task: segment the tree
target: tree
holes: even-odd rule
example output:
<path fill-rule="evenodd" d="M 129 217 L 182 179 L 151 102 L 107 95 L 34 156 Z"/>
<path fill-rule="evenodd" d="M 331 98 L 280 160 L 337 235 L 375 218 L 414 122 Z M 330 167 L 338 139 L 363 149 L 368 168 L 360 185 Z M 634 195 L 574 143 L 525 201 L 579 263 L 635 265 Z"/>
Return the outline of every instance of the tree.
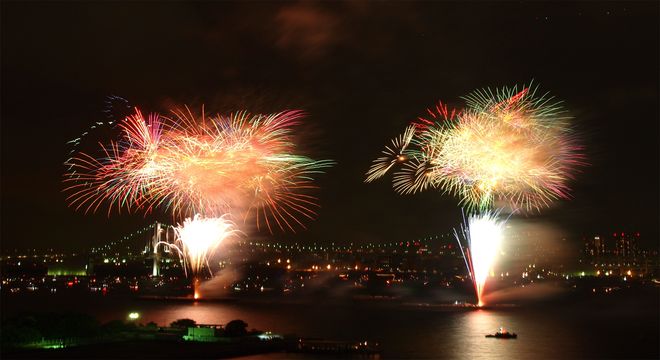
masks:
<path fill-rule="evenodd" d="M 196 321 L 195 321 L 191 319 L 183 318 L 185 319 L 179 319 L 171 323 L 170 326 L 173 327 L 182 328 L 193 327 L 196 325 Z"/>
<path fill-rule="evenodd" d="M 15 317 L 7 320 L 3 320 L 0 329 L 0 342 L 3 347 L 11 347 L 33 342 L 40 340 L 42 335 L 36 327 L 37 323 L 33 318 L 26 317 L 26 318 Z"/>
<path fill-rule="evenodd" d="M 116 335 L 129 331 L 134 330 L 136 326 L 134 323 L 127 323 L 121 320 L 113 320 L 109 322 L 102 325 L 101 328 L 102 333 L 109 335 Z"/>
<path fill-rule="evenodd" d="M 231 320 L 225 327 L 224 331 L 224 335 L 228 337 L 238 337 L 247 335 L 247 330 L 248 324 L 241 320 Z"/>
<path fill-rule="evenodd" d="M 93 317 L 87 314 L 73 313 L 69 313 L 61 315 L 61 320 L 64 325 L 64 333 L 60 334 L 65 337 L 93 337 L 97 335 L 100 327 L 99 322 Z"/>
<path fill-rule="evenodd" d="M 152 329 L 157 329 L 158 327 L 157 323 L 156 323 L 152 321 L 146 324 L 146 326 L 147 328 Z"/>

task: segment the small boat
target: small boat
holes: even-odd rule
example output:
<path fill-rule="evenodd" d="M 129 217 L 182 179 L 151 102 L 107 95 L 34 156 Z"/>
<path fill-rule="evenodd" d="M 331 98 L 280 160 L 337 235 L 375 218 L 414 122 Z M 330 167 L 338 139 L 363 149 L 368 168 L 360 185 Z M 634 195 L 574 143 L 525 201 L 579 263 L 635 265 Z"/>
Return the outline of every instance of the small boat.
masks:
<path fill-rule="evenodd" d="M 499 331 L 494 334 L 489 334 L 484 337 L 490 338 L 511 339 L 516 339 L 518 334 L 509 332 L 505 329 L 500 327 Z"/>

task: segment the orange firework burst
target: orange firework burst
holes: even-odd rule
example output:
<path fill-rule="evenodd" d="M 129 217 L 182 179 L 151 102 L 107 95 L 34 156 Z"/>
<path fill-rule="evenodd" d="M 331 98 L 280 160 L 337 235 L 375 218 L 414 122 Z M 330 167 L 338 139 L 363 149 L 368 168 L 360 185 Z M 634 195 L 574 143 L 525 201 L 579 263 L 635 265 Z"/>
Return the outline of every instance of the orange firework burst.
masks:
<path fill-rule="evenodd" d="M 70 167 L 64 178 L 70 206 L 87 211 L 96 211 L 105 203 L 109 214 L 114 208 L 149 212 L 158 207 L 171 210 L 173 214 L 216 217 L 240 208 L 244 217 L 254 217 L 258 228 L 264 224 L 271 232 L 273 227 L 294 230 L 295 224 L 303 226 L 300 217 L 311 218 L 315 215 L 316 199 L 307 191 L 315 187 L 312 177 L 333 164 L 332 160 L 317 160 L 295 154 L 296 148 L 293 139 L 292 127 L 298 124 L 303 116 L 301 111 L 289 111 L 268 115 L 252 115 L 246 112 L 208 118 L 202 114 L 198 119 L 187 109 L 174 111 L 171 119 L 153 113 L 145 118 L 139 110 L 120 123 L 121 135 L 118 141 L 102 147 L 104 156 L 99 159 L 80 152 L 65 163 Z"/>
<path fill-rule="evenodd" d="M 559 104 L 546 94 L 536 95 L 537 88 L 526 87 L 520 91 L 515 87 L 510 89 L 476 91 L 465 97 L 468 106 L 462 112 L 450 111 L 442 103 L 433 110 L 428 110 L 433 120 L 421 119 L 411 125 L 417 129 L 413 138 L 407 141 L 415 146 L 401 147 L 400 151 L 389 151 L 400 159 L 403 167 L 394 174 L 394 189 L 400 193 L 413 193 L 430 188 L 438 188 L 459 197 L 462 205 L 469 209 L 490 209 L 497 200 L 504 201 L 517 210 L 532 210 L 548 206 L 555 199 L 569 197 L 568 181 L 572 178 L 576 167 L 583 165 L 583 155 L 570 130 L 569 118 Z M 381 176 L 395 164 L 390 158 L 382 157 L 376 160 L 367 174 L 367 182 Z M 404 134 L 411 133 L 409 126 Z"/>

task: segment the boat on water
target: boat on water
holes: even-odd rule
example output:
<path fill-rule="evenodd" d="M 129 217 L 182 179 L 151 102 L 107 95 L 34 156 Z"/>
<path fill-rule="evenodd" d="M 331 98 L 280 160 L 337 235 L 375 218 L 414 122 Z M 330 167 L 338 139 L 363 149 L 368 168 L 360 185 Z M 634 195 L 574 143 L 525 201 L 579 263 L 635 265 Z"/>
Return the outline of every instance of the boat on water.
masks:
<path fill-rule="evenodd" d="M 494 334 L 489 334 L 484 337 L 491 338 L 510 339 L 514 339 L 518 338 L 516 333 L 512 333 L 501 327 L 500 327 L 498 331 Z"/>

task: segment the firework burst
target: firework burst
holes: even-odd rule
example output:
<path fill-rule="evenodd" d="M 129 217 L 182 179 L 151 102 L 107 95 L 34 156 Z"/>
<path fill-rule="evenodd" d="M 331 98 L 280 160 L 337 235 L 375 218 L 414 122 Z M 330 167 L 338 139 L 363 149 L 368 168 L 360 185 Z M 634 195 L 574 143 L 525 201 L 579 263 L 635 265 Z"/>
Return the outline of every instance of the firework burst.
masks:
<path fill-rule="evenodd" d="M 395 191 L 402 194 L 411 194 L 433 188 L 458 197 L 462 206 L 475 215 L 470 215 L 467 224 L 462 225 L 460 232 L 455 231 L 456 241 L 468 243 L 464 257 L 468 271 L 474 283 L 479 306 L 483 305 L 484 288 L 502 240 L 505 221 L 497 220 L 497 214 L 490 211 L 498 201 L 511 207 L 514 212 L 537 210 L 549 206 L 555 200 L 569 198 L 569 183 L 578 167 L 584 165 L 582 150 L 571 130 L 570 119 L 557 101 L 531 85 L 520 89 L 516 87 L 478 90 L 464 97 L 467 107 L 461 111 L 451 110 L 442 103 L 428 110 L 428 116 L 418 118 L 382 152 L 386 155 L 376 159 L 367 173 L 365 182 L 372 182 L 394 168 L 393 185 Z"/>
<path fill-rule="evenodd" d="M 492 207 L 495 201 L 503 201 L 516 210 L 538 210 L 551 204 L 553 200 L 569 198 L 568 181 L 572 178 L 576 168 L 583 165 L 583 156 L 570 127 L 570 119 L 557 101 L 545 94 L 537 93 L 538 87 L 524 87 L 521 91 L 515 87 L 495 90 L 478 90 L 466 96 L 467 107 L 461 111 L 449 110 L 443 103 L 428 111 L 430 117 L 420 118 L 392 143 L 407 145 L 392 149 L 388 147 L 385 154 L 390 156 L 377 159 L 367 173 L 367 183 L 383 175 L 399 162 L 401 166 L 394 175 L 393 184 L 395 191 L 404 194 L 414 193 L 434 187 L 458 197 L 462 205 L 470 210 L 487 209 Z"/>
<path fill-rule="evenodd" d="M 299 123 L 304 114 L 299 111 L 289 111 L 268 115 L 252 115 L 246 112 L 208 118 L 203 113 L 199 118 L 186 109 L 173 111 L 171 118 L 153 114 L 146 117 L 138 110 L 119 124 L 121 135 L 119 139 L 102 148 L 103 157 L 98 158 L 81 152 L 67 161 L 68 169 L 64 180 L 69 203 L 78 210 L 95 212 L 105 204 L 109 214 L 114 210 L 143 211 L 147 213 L 156 208 L 163 208 L 178 216 L 197 214 L 207 217 L 216 217 L 239 209 L 245 219 L 254 218 L 258 228 L 264 225 L 271 231 L 275 228 L 294 230 L 295 226 L 304 226 L 300 218 L 313 218 L 317 206 L 315 197 L 307 193 L 315 187 L 313 177 L 334 163 L 328 160 L 315 160 L 295 153 L 292 127 Z"/>
<path fill-rule="evenodd" d="M 373 164 L 366 174 L 367 176 L 365 182 L 371 182 L 383 176 L 394 166 L 398 163 L 403 163 L 408 159 L 408 155 L 406 153 L 408 147 L 415 134 L 416 129 L 415 125 L 410 125 L 405 129 L 404 133 L 391 140 L 391 145 L 386 146 L 382 153 L 384 155 L 373 161 Z"/>

